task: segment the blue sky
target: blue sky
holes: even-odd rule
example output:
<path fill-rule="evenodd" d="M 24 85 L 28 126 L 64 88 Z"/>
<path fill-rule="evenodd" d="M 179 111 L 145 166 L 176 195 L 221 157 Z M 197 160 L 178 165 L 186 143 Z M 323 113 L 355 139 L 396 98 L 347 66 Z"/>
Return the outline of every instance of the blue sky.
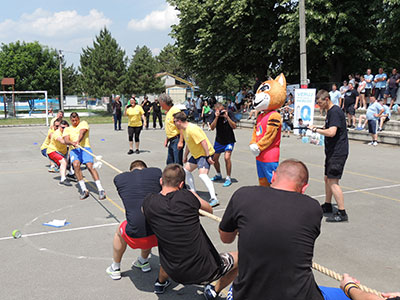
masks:
<path fill-rule="evenodd" d="M 37 41 L 52 48 L 64 50 L 65 58 L 68 64 L 78 65 L 81 49 L 92 45 L 93 39 L 105 25 L 110 30 L 113 36 L 131 58 L 135 47 L 145 45 L 150 48 L 155 56 L 166 44 L 174 42 L 169 36 L 171 25 L 177 23 L 176 11 L 163 0 L 115 0 L 107 1 L 101 0 L 97 1 L 75 0 L 51 0 L 17 1 L 8 2 L 0 11 L 0 43 L 7 43 L 18 41 Z"/>

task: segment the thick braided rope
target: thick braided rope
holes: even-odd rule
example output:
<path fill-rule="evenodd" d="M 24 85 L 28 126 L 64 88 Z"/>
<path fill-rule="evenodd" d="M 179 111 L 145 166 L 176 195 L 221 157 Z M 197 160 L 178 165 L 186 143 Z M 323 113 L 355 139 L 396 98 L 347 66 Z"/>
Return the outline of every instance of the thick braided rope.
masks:
<path fill-rule="evenodd" d="M 338 281 L 342 280 L 343 276 L 334 271 L 320 265 L 314 262 L 312 264 L 312 268 Z M 221 218 L 213 214 L 207 212 L 203 210 L 199 209 L 199 213 L 204 216 L 209 218 L 217 222 L 221 222 Z M 361 290 L 367 292 L 372 293 L 379 296 L 381 295 L 381 293 L 373 289 L 371 289 L 361 284 L 358 284 Z M 121 173 L 122 173 L 122 171 L 102 159 L 99 159 L 100 161 L 116 171 L 116 172 Z M 78 147 L 95 158 L 97 156 L 80 146 Z"/>

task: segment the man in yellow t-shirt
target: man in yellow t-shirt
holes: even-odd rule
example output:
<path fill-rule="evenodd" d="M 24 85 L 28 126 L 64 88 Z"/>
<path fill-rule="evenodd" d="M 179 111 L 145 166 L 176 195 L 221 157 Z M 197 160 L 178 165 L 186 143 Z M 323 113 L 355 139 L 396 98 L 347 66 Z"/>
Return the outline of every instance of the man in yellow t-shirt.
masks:
<path fill-rule="evenodd" d="M 128 116 L 128 130 L 129 150 L 127 154 L 134 154 L 133 147 L 133 134 L 135 137 L 135 143 L 136 149 L 135 153 L 138 154 L 140 153 L 139 148 L 140 141 L 139 136 L 144 124 L 146 127 L 146 120 L 142 106 L 138 105 L 135 101 L 132 101 L 130 105 L 131 106 L 127 105 L 125 111 L 125 115 Z"/>
<path fill-rule="evenodd" d="M 184 139 L 182 130 L 177 129 L 174 123 L 173 115 L 181 111 L 180 109 L 173 105 L 171 97 L 164 93 L 165 94 L 160 95 L 159 100 L 161 107 L 166 111 L 165 124 L 166 138 L 164 146 L 168 148 L 167 164 L 175 163 L 183 165 L 183 157 Z"/>
<path fill-rule="evenodd" d="M 104 200 L 106 197 L 105 192 L 101 184 L 97 170 L 93 168 L 93 163 L 94 161 L 92 156 L 81 149 L 78 145 L 86 150 L 91 153 L 93 153 L 90 147 L 89 140 L 89 124 L 85 121 L 80 121 L 78 113 L 74 112 L 70 116 L 71 126 L 65 129 L 63 133 L 63 137 L 67 145 L 72 145 L 70 146 L 76 147 L 70 151 L 70 160 L 73 165 L 76 176 L 81 189 L 80 198 L 81 200 L 85 199 L 89 196 L 89 192 L 85 184 L 80 166 L 82 163 L 86 165 L 94 180 L 98 189 L 99 195 L 99 200 Z"/>
<path fill-rule="evenodd" d="M 212 181 L 208 176 L 210 165 L 215 163 L 213 162 L 212 155 L 216 152 L 202 129 L 196 125 L 188 122 L 186 114 L 183 112 L 179 112 L 173 115 L 175 124 L 178 129 L 183 131 L 184 138 L 186 142 L 186 149 L 183 158 L 185 174 L 186 172 L 187 183 L 192 191 L 196 191 L 194 183 L 194 179 L 192 173 L 197 167 L 199 171 L 199 176 L 206 186 L 210 194 L 210 200 L 208 201 L 211 206 L 217 206 L 219 203 L 217 199 Z M 190 151 L 191 156 L 189 160 L 187 158 Z"/>
<path fill-rule="evenodd" d="M 69 125 L 65 119 L 60 122 L 57 118 L 53 124 L 54 132 L 51 133 L 49 145 L 47 149 L 47 154 L 50 159 L 59 167 L 60 171 L 61 178 L 59 184 L 66 186 L 72 186 L 70 182 L 66 178 L 67 161 L 66 156 L 67 158 L 68 149 L 66 144 L 63 138 L 63 134 L 65 127 L 66 129 Z"/>
<path fill-rule="evenodd" d="M 50 122 L 50 128 L 53 128 L 54 124 L 54 121 L 58 119 L 61 122 L 62 121 L 64 116 L 64 112 L 61 110 L 59 110 L 56 116 L 57 117 L 52 118 Z"/>

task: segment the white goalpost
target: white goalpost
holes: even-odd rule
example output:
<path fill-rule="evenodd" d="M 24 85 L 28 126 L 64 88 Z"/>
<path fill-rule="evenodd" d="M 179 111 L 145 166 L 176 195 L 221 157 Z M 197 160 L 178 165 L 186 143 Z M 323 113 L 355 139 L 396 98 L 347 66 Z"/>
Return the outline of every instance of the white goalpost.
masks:
<path fill-rule="evenodd" d="M 47 91 L 0 91 L 0 95 L 4 95 L 3 101 L 4 113 L 6 114 L 7 107 L 6 100 L 6 95 L 12 95 L 12 106 L 14 111 L 14 115 L 16 118 L 15 107 L 15 100 L 14 95 L 22 94 L 20 95 L 29 94 L 42 94 L 44 95 L 45 103 L 46 125 L 47 126 L 49 126 L 49 115 L 48 102 L 48 98 Z"/>

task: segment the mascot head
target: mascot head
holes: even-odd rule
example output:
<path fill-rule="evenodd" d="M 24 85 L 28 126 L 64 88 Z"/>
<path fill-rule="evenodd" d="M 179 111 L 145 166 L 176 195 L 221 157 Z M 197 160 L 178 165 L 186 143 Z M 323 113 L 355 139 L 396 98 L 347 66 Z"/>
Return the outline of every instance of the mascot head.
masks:
<path fill-rule="evenodd" d="M 257 90 L 254 102 L 254 106 L 257 111 L 261 111 L 265 110 L 269 111 L 274 110 L 280 108 L 284 104 L 286 97 L 286 80 L 283 74 L 281 74 L 274 80 L 269 80 L 262 83 Z"/>

